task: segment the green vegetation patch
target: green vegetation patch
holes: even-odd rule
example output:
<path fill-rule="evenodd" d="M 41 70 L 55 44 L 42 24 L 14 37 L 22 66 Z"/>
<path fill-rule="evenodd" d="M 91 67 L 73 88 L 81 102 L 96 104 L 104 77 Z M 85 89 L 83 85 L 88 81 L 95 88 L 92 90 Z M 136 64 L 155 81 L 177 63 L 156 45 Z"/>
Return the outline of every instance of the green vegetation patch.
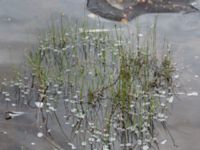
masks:
<path fill-rule="evenodd" d="M 41 124 L 45 124 L 46 131 L 50 132 L 51 126 L 51 120 L 56 120 L 58 126 L 61 130 L 65 138 L 63 140 L 73 149 L 105 149 L 138 149 L 147 150 L 153 148 L 158 149 L 160 142 L 158 138 L 158 123 L 166 129 L 166 125 L 168 116 L 168 106 L 173 100 L 173 89 L 172 74 L 174 70 L 170 53 L 167 48 L 162 50 L 167 52 L 164 56 L 158 56 L 155 44 L 156 42 L 155 27 L 145 36 L 138 32 L 135 36 L 122 29 L 118 29 L 116 26 L 111 30 L 103 28 L 89 28 L 87 23 L 70 25 L 63 25 L 63 22 L 60 28 L 52 27 L 41 40 L 37 49 L 32 50 L 27 56 L 26 71 L 18 76 L 16 80 L 12 81 L 4 81 L 1 89 L 3 98 L 7 98 L 40 111 L 41 119 Z"/>

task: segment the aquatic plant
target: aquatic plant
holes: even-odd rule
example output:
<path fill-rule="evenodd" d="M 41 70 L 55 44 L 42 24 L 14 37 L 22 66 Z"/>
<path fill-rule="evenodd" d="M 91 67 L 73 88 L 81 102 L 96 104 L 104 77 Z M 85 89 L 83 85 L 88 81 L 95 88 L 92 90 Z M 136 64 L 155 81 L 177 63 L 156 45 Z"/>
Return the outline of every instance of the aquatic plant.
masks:
<path fill-rule="evenodd" d="M 36 109 L 38 114 L 37 121 L 45 126 L 46 135 L 51 135 L 51 122 L 56 121 L 64 137 L 63 141 L 67 142 L 71 149 L 105 149 L 138 149 L 142 150 L 155 149 L 159 149 L 158 128 L 157 124 L 162 125 L 167 131 L 168 106 L 173 100 L 173 83 L 172 76 L 174 69 L 169 51 L 162 57 L 158 57 L 155 42 L 156 39 L 155 24 L 152 32 L 153 40 L 146 39 L 139 31 L 134 38 L 136 42 L 131 41 L 126 39 L 132 39 L 123 34 L 121 29 L 116 26 L 111 31 L 102 27 L 91 29 L 86 21 L 82 24 L 78 23 L 72 26 L 64 25 L 62 18 L 60 28 L 53 26 L 50 31 L 46 33 L 45 38 L 41 39 L 38 48 L 31 51 L 27 56 L 27 67 L 26 74 L 21 74 L 16 81 L 3 81 L 1 91 L 5 101 L 9 102 L 8 98 L 12 97 L 12 101 Z"/>

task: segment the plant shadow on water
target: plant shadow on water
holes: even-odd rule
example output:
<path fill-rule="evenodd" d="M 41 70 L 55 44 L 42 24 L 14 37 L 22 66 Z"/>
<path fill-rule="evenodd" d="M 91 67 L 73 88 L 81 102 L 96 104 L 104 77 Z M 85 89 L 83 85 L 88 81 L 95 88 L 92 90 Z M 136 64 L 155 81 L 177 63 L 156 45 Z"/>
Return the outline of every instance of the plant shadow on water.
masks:
<path fill-rule="evenodd" d="M 20 73 L 11 81 L 5 79 L 2 83 L 1 90 L 1 102 L 9 111 L 11 106 L 15 106 L 19 109 L 27 108 L 31 110 L 25 114 L 17 112 L 11 113 L 7 112 L 6 119 L 10 119 L 25 115 L 35 115 L 36 121 L 34 122 L 38 127 L 40 131 L 37 135 L 40 139 L 43 135 L 55 149 L 64 149 L 67 147 L 70 149 L 89 149 L 93 150 L 98 149 L 109 149 L 138 150 L 159 149 L 159 144 L 163 143 L 159 137 L 159 133 L 162 127 L 164 133 L 166 130 L 174 143 L 174 141 L 167 127 L 168 107 L 173 101 L 173 91 L 174 85 L 172 80 L 172 76 L 174 69 L 170 52 L 166 45 L 167 52 L 164 56 L 158 57 L 156 46 L 156 22 L 149 33 L 145 36 L 139 33 L 139 22 L 137 33 L 133 36 L 126 31 L 122 30 L 116 26 L 111 30 L 107 30 L 100 24 L 101 28 L 94 27 L 91 29 L 86 21 L 82 23 L 69 24 L 65 24 L 62 16 L 60 27 L 53 25 L 47 33 L 41 39 L 38 48 L 31 51 L 27 54 L 24 72 Z M 62 132 L 62 135 L 57 134 Z"/>

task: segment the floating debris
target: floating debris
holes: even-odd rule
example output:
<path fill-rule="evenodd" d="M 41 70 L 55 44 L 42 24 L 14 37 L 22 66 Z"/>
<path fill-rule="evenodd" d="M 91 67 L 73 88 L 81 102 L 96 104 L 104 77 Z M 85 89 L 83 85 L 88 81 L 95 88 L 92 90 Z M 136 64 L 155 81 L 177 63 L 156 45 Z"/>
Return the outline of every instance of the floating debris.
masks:
<path fill-rule="evenodd" d="M 69 99 L 66 99 L 63 101 L 68 102 L 69 102 Z"/>
<path fill-rule="evenodd" d="M 13 106 L 11 107 L 16 107 L 16 104 L 14 103 L 10 104 Z"/>
<path fill-rule="evenodd" d="M 91 137 L 91 138 L 88 139 L 89 142 L 92 143 L 96 140 L 95 139 Z"/>
<path fill-rule="evenodd" d="M 167 105 L 165 103 L 161 103 L 160 105 L 161 107 L 165 107 Z"/>
<path fill-rule="evenodd" d="M 165 139 L 161 141 L 161 142 L 159 143 L 163 145 L 167 143 L 167 139 Z"/>
<path fill-rule="evenodd" d="M 77 112 L 77 110 L 78 109 L 74 108 L 72 109 L 71 110 L 72 114 L 73 113 Z"/>
<path fill-rule="evenodd" d="M 198 4 L 197 2 L 194 2 L 190 3 L 192 6 L 194 6 Z"/>
<path fill-rule="evenodd" d="M 85 118 L 85 114 L 81 113 L 76 114 L 77 117 L 81 119 L 84 119 Z"/>
<path fill-rule="evenodd" d="M 126 143 L 126 147 L 131 147 L 133 145 L 130 143 Z"/>
<path fill-rule="evenodd" d="M 38 132 L 37 135 L 38 138 L 40 138 L 44 136 L 44 134 L 42 132 Z"/>
<path fill-rule="evenodd" d="M 142 145 L 142 140 L 139 139 L 137 142 L 138 145 Z"/>
<path fill-rule="evenodd" d="M 157 116 L 157 120 L 161 122 L 167 121 L 165 120 L 169 117 L 167 116 L 166 115 L 162 113 L 158 113 Z"/>
<path fill-rule="evenodd" d="M 195 56 L 195 59 L 198 60 L 199 58 L 199 56 Z"/>
<path fill-rule="evenodd" d="M 71 71 L 70 69 L 66 69 L 65 72 L 67 73 Z"/>
<path fill-rule="evenodd" d="M 5 94 L 6 97 L 9 97 L 10 95 L 7 91 Z"/>
<path fill-rule="evenodd" d="M 62 91 L 57 91 L 57 94 L 60 95 L 62 94 Z"/>
<path fill-rule="evenodd" d="M 149 146 L 147 145 L 143 145 L 142 148 L 142 150 L 149 150 Z"/>
<path fill-rule="evenodd" d="M 69 146 L 71 146 L 71 149 L 74 150 L 76 149 L 75 145 L 71 143 L 68 143 Z"/>
<path fill-rule="evenodd" d="M 65 125 L 70 125 L 70 122 L 65 122 Z"/>
<path fill-rule="evenodd" d="M 109 141 L 111 142 L 115 142 L 116 140 L 116 138 L 114 137 L 110 137 Z"/>
<path fill-rule="evenodd" d="M 188 93 L 187 92 L 187 96 L 198 96 L 198 92 L 194 92 L 196 91 Z"/>
<path fill-rule="evenodd" d="M 175 94 L 180 95 L 185 95 L 187 93 L 183 92 L 178 92 Z"/>
<path fill-rule="evenodd" d="M 97 138 L 96 142 L 99 143 L 101 142 L 101 139 L 99 138 Z"/>
<path fill-rule="evenodd" d="M 83 33 L 82 32 L 94 33 L 105 32 L 110 32 L 112 30 L 106 29 L 92 29 L 86 30 L 81 28 L 80 27 L 79 32 Z"/>
<path fill-rule="evenodd" d="M 52 105 L 51 107 L 50 105 L 49 110 L 55 112 L 56 110 Z"/>
<path fill-rule="evenodd" d="M 78 134 L 79 132 L 79 130 L 77 130 L 73 133 Z"/>
<path fill-rule="evenodd" d="M 31 143 L 32 146 L 36 145 L 36 143 L 32 142 Z"/>
<path fill-rule="evenodd" d="M 78 95 L 76 95 L 72 98 L 77 99 L 78 97 Z"/>
<path fill-rule="evenodd" d="M 178 73 L 177 75 L 174 75 L 174 79 L 178 79 L 179 77 Z"/>
<path fill-rule="evenodd" d="M 8 120 L 9 120 L 14 118 L 25 114 L 24 112 L 8 111 L 6 112 L 5 113 L 5 119 Z"/>
<path fill-rule="evenodd" d="M 1 132 L 5 135 L 7 135 L 7 131 L 5 131 Z"/>
<path fill-rule="evenodd" d="M 138 37 L 142 38 L 144 36 L 141 32 L 140 34 L 139 32 Z"/>
<path fill-rule="evenodd" d="M 51 129 L 48 129 L 47 132 L 50 133 L 51 131 Z"/>
<path fill-rule="evenodd" d="M 86 141 L 84 141 L 80 144 L 83 146 L 86 146 L 87 145 Z"/>
<path fill-rule="evenodd" d="M 42 102 L 35 102 L 36 107 L 39 108 L 43 108 L 44 107 L 44 103 Z"/>
<path fill-rule="evenodd" d="M 131 132 L 135 131 L 135 127 L 131 126 L 126 129 L 131 131 Z"/>
<path fill-rule="evenodd" d="M 9 98 L 5 98 L 6 103 L 7 102 L 10 102 L 12 100 Z"/>
<path fill-rule="evenodd" d="M 166 100 L 170 103 L 173 103 L 174 99 L 174 97 L 172 95 L 171 97 Z"/>
<path fill-rule="evenodd" d="M 90 18 L 94 18 L 92 19 L 98 18 L 96 17 L 98 16 L 93 13 L 89 13 L 88 16 Z"/>
<path fill-rule="evenodd" d="M 58 84 L 54 84 L 53 86 L 54 88 L 58 88 L 60 86 Z"/>
<path fill-rule="evenodd" d="M 103 150 L 110 150 L 108 145 L 104 145 L 103 148 Z"/>

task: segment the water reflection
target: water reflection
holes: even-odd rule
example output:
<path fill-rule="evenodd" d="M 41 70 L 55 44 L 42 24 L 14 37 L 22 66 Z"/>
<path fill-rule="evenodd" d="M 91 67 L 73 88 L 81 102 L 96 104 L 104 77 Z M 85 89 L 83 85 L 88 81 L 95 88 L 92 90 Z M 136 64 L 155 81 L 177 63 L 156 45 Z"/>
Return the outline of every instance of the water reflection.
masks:
<path fill-rule="evenodd" d="M 22 0 L 18 1 L 10 0 L 1 0 L 0 3 L 0 60 L 1 74 L 7 75 L 13 69 L 9 69 L 9 64 L 17 64 L 23 61 L 23 54 L 25 49 L 32 46 L 35 43 L 38 30 L 44 28 L 50 21 L 52 16 L 59 16 L 60 12 L 63 12 L 71 17 L 78 17 L 82 18 L 84 16 L 83 12 L 88 13 L 85 9 L 84 0 L 63 0 L 59 1 L 55 0 L 42 1 L 34 0 Z M 190 95 L 196 91 L 200 91 L 200 81 L 194 75 L 200 75 L 199 64 L 200 62 L 198 58 L 200 57 L 199 46 L 200 38 L 200 28 L 199 30 L 200 22 L 199 20 L 200 14 L 166 14 L 164 15 L 159 15 L 158 26 L 159 37 L 162 39 L 164 35 L 176 47 L 174 53 L 175 61 L 176 61 L 183 87 L 191 91 Z M 174 107 L 173 114 L 170 121 L 170 126 L 173 134 L 177 140 L 178 146 L 179 144 L 178 150 L 199 149 L 198 140 L 200 135 L 200 131 L 198 127 L 200 120 L 198 119 L 199 107 L 198 94 L 196 98 L 192 96 L 188 98 L 187 95 L 181 95 L 181 102 L 176 102 Z M 2 149 L 8 150 L 19 149 L 42 149 L 52 149 L 52 147 L 47 140 L 38 139 L 37 135 L 39 132 L 32 121 L 36 118 L 28 110 L 24 108 L 24 111 L 28 113 L 23 118 L 24 123 L 20 125 L 20 120 L 17 119 L 10 122 L 5 122 L 3 118 L 1 118 L 0 135 Z M 149 25 L 151 25 L 154 15 L 146 15 L 139 18 L 144 29 Z M 135 29 L 135 20 L 129 24 L 130 29 Z M 101 21 L 105 21 L 108 25 L 113 25 L 113 23 L 100 18 Z M 173 149 L 173 147 L 165 147 L 165 149 Z M 7 105 L 1 105 L 2 110 Z M 55 134 L 55 136 L 60 137 L 60 135 Z M 9 140 L 11 144 L 7 144 Z M 1 110 L 1 113 L 6 111 Z"/>

